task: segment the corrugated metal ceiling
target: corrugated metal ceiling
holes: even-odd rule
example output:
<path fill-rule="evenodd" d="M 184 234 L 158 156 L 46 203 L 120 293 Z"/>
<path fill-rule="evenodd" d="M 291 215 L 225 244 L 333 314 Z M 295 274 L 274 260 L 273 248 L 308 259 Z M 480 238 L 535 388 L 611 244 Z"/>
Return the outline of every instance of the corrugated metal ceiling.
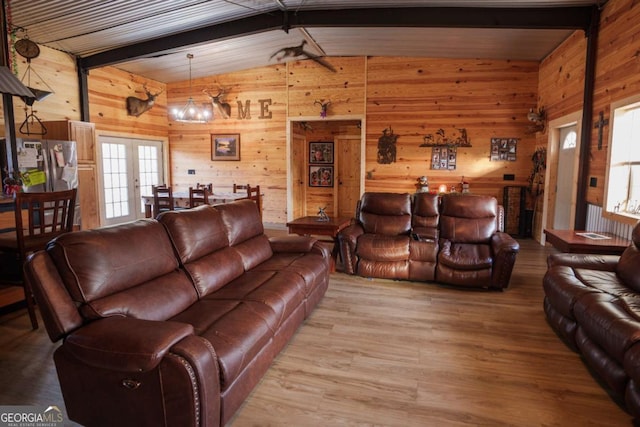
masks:
<path fill-rule="evenodd" d="M 19 38 L 25 35 L 37 43 L 73 54 L 82 58 L 120 48 L 128 49 L 132 45 L 211 26 L 253 17 L 276 15 L 284 10 L 288 12 L 353 9 L 387 8 L 418 7 L 456 7 L 462 16 L 468 7 L 497 8 L 579 7 L 597 4 L 598 0 L 547 0 L 525 1 L 487 0 L 408 0 L 400 1 L 378 0 L 369 1 L 355 0 L 122 0 L 115 1 L 87 0 L 81 2 L 74 0 L 7 0 L 11 9 L 12 25 L 25 30 L 16 32 Z M 540 60 L 571 34 L 571 29 L 446 28 L 317 26 L 306 28 L 307 36 L 297 28 L 286 31 L 273 29 L 223 38 L 210 42 L 201 42 L 194 46 L 181 46 L 165 51 L 161 45 L 157 46 L 158 55 L 152 53 L 117 64 L 119 68 L 162 82 L 185 80 L 189 74 L 186 53 L 193 53 L 193 77 L 218 74 L 274 63 L 271 54 L 281 48 L 297 45 L 310 35 L 308 51 L 315 54 L 323 53 L 312 47 L 314 42 L 329 56 L 416 56 Z"/>

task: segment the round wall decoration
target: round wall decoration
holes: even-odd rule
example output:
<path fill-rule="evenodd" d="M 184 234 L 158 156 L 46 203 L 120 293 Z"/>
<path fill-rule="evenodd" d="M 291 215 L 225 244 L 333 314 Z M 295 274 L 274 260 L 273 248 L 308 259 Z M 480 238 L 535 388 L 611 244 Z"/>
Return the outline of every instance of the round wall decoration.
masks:
<path fill-rule="evenodd" d="M 32 59 L 37 57 L 40 53 L 40 49 L 38 45 L 34 42 L 27 38 L 23 38 L 15 42 L 14 46 L 18 54 L 19 54 L 27 59 Z"/>

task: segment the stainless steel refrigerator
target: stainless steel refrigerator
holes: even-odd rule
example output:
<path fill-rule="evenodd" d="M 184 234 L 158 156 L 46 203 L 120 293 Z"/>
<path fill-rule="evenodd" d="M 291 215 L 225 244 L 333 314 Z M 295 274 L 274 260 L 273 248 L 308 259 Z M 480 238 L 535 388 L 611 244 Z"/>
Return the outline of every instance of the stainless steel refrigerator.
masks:
<path fill-rule="evenodd" d="M 0 165 L 2 169 L 3 180 L 20 177 L 21 185 L 21 190 L 25 192 L 39 192 L 60 191 L 78 187 L 77 160 L 76 141 L 24 139 L 17 139 L 14 156 L 10 142 L 6 139 L 2 139 L 0 146 Z M 76 202 L 75 223 L 79 223 L 79 209 L 78 202 Z M 17 159 L 17 165 L 13 165 L 15 159 Z"/>

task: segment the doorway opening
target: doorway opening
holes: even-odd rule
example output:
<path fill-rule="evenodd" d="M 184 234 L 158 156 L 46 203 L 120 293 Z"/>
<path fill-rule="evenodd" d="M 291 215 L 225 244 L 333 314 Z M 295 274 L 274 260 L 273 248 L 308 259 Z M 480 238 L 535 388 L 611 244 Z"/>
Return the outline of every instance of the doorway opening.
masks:
<path fill-rule="evenodd" d="M 131 221 L 144 217 L 144 204 L 141 196 L 152 194 L 152 186 L 164 182 L 163 163 L 163 141 L 107 136 L 100 136 L 98 154 L 99 161 L 101 202 L 100 207 L 102 224 L 109 225 Z"/>
<path fill-rule="evenodd" d="M 287 120 L 287 156 L 288 160 L 287 179 L 287 221 L 306 216 L 317 215 L 320 208 L 324 208 L 328 216 L 340 216 L 353 217 L 357 202 L 361 196 L 364 188 L 365 134 L 362 117 L 341 117 L 321 119 L 301 117 Z"/>
<path fill-rule="evenodd" d="M 573 229 L 575 221 L 578 183 L 578 165 L 580 153 L 580 146 L 581 112 L 577 112 L 549 122 L 548 128 L 549 132 L 547 146 L 547 165 L 545 177 L 543 208 L 540 215 L 541 223 L 537 236 L 540 243 L 544 245 L 546 240 L 544 232 L 544 228 L 555 229 Z"/>

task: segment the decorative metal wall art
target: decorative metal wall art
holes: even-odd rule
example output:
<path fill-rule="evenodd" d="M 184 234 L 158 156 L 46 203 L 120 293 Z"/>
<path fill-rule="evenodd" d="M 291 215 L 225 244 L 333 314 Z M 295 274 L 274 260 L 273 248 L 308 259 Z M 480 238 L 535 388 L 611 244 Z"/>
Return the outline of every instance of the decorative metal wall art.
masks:
<path fill-rule="evenodd" d="M 435 135 L 433 134 L 428 134 L 424 136 L 424 141 L 419 147 L 434 147 L 443 146 L 466 147 L 471 147 L 471 142 L 467 134 L 466 128 L 461 128 L 457 129 L 461 135 L 457 136 L 454 132 L 454 136 L 450 138 L 445 136 L 445 131 L 441 128 L 436 131 Z"/>
<path fill-rule="evenodd" d="M 383 130 L 383 135 L 378 139 L 378 143 L 377 162 L 381 164 L 390 164 L 396 162 L 396 143 L 399 136 L 394 134 L 392 129 L 393 128 L 389 127 Z"/>

